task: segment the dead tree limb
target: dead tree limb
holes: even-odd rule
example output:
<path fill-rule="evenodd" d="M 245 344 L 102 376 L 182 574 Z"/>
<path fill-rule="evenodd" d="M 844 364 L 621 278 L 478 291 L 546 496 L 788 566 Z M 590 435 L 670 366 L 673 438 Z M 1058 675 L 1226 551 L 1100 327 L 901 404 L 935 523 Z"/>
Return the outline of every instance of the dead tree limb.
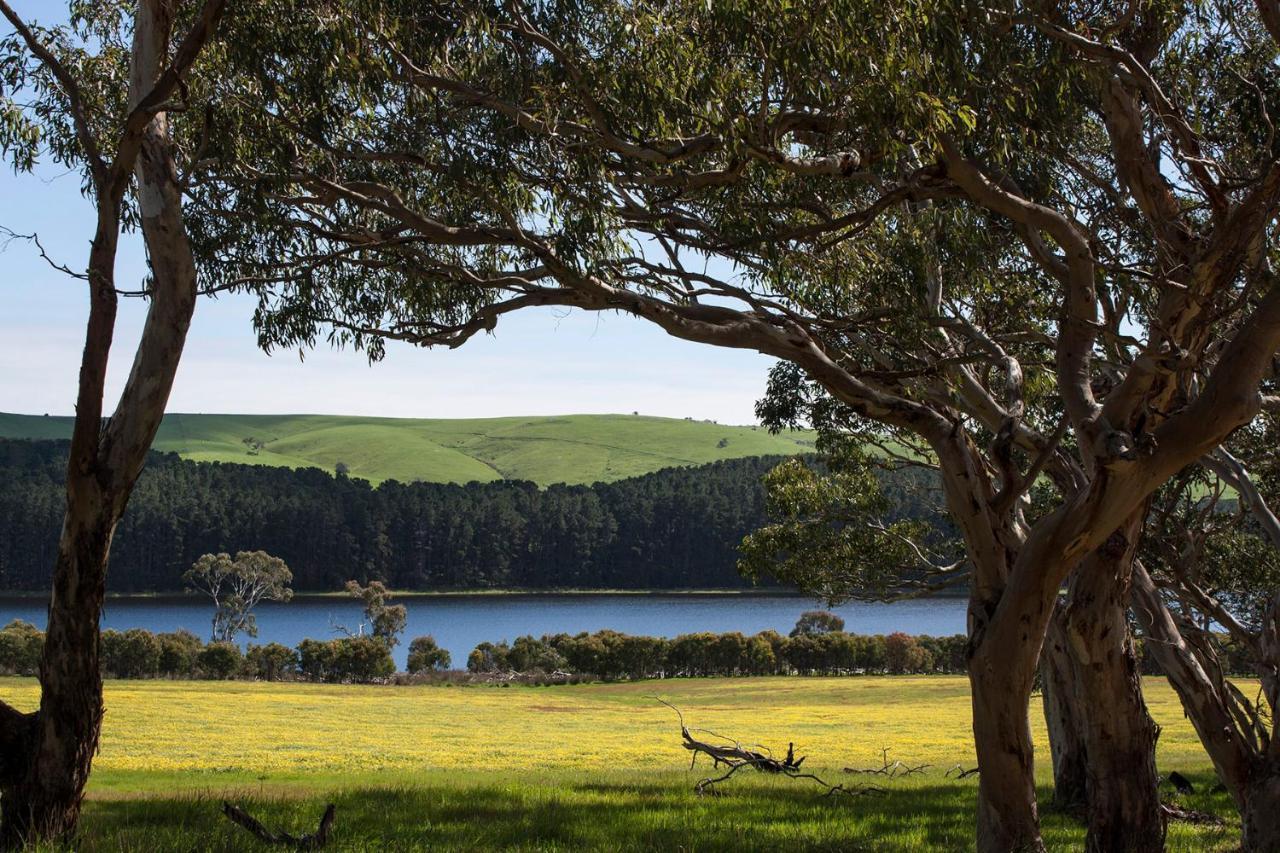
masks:
<path fill-rule="evenodd" d="M 718 793 L 715 786 L 727 780 L 740 770 L 748 767 L 757 771 L 781 775 L 794 779 L 808 779 L 825 788 L 829 797 L 838 794 L 853 796 L 883 792 L 875 786 L 850 787 L 842 784 L 832 785 L 814 774 L 801 771 L 805 756 L 796 757 L 794 743 L 789 743 L 786 757 L 782 759 L 775 758 L 767 747 L 753 744 L 750 749 L 740 742 L 708 730 L 687 728 L 680 708 L 656 696 L 655 700 L 677 712 L 684 748 L 691 752 L 691 771 L 699 754 L 710 756 L 716 769 L 723 765 L 729 769 L 721 776 L 704 778 L 695 785 L 694 790 L 699 795 Z M 695 737 L 693 732 L 713 737 L 724 743 L 712 743 Z"/>
<path fill-rule="evenodd" d="M 965 769 L 960 765 L 956 765 L 943 775 L 949 779 L 954 772 L 956 774 L 954 779 L 961 780 L 980 773 L 980 768 L 976 767 Z"/>
<path fill-rule="evenodd" d="M 858 768 L 848 767 L 844 768 L 844 773 L 864 775 L 881 775 L 891 778 L 919 774 L 933 765 L 923 764 L 912 766 L 905 764 L 900 760 L 889 762 L 887 756 L 888 748 L 882 748 L 882 766 L 877 768 Z"/>
<path fill-rule="evenodd" d="M 315 833 L 297 836 L 281 831 L 273 832 L 269 830 L 258 820 L 237 806 L 224 802 L 223 813 L 227 818 L 253 835 L 266 845 L 291 847 L 300 851 L 318 850 L 326 845 L 335 818 L 336 808 L 332 803 L 327 806 Z"/>

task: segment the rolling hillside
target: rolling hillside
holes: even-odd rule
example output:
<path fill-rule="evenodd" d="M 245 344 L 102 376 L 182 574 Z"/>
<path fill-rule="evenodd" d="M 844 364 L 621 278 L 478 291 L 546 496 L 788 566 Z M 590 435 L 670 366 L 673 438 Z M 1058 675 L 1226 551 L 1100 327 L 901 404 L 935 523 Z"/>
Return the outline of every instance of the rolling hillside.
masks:
<path fill-rule="evenodd" d="M 196 461 L 220 461 L 288 467 L 317 467 L 331 471 L 342 461 L 352 475 L 378 482 L 388 479 L 459 483 L 523 478 L 544 485 L 560 482 L 574 484 L 619 480 L 665 468 L 749 456 L 791 454 L 813 450 L 813 434 L 801 432 L 773 436 L 763 429 L 684 420 L 625 415 L 583 415 L 454 420 L 373 418 L 315 415 L 213 415 L 167 414 L 154 447 Z M 72 418 L 0 413 L 0 437 L 26 439 L 70 438 Z M 260 449 L 251 449 L 245 439 L 261 443 Z"/>

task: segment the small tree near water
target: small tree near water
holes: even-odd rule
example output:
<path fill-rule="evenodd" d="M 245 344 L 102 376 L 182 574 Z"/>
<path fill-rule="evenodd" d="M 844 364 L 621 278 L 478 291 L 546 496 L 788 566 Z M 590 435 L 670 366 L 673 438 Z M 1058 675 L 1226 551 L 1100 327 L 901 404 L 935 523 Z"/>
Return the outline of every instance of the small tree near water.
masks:
<path fill-rule="evenodd" d="M 287 601 L 292 598 L 292 574 L 283 560 L 261 551 L 247 552 L 241 551 L 233 558 L 226 553 L 204 555 L 182 576 L 189 588 L 204 593 L 212 599 L 215 609 L 212 624 L 212 641 L 217 642 L 233 642 L 240 632 L 252 637 L 258 636 L 253 608 L 263 600 Z"/>
<path fill-rule="evenodd" d="M 845 626 L 844 620 L 833 612 L 821 610 L 803 612 L 790 634 L 791 637 L 812 636 L 843 631 Z"/>
<path fill-rule="evenodd" d="M 407 622 L 407 609 L 402 605 L 388 605 L 392 595 L 381 581 L 372 581 L 366 587 L 354 580 L 349 580 L 345 586 L 346 592 L 364 602 L 363 619 L 359 629 L 361 634 L 367 624 L 372 636 L 385 644 L 388 649 L 394 648 L 399 642 L 399 636 L 405 629 Z"/>

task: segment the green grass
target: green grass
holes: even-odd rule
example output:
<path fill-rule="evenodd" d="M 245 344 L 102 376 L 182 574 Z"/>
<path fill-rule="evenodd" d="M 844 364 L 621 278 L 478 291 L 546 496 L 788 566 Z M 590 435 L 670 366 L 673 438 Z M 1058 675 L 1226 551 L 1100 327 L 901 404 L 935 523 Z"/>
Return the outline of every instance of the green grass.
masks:
<path fill-rule="evenodd" d="M 812 451 L 814 435 L 805 432 L 771 435 L 763 429 L 675 419 L 622 415 L 594 415 L 454 420 L 400 419 L 307 415 L 214 415 L 167 414 L 154 446 L 189 459 L 291 467 L 318 467 L 331 472 L 339 461 L 346 463 L 352 475 L 373 481 L 484 482 L 502 479 L 525 479 L 544 485 L 559 483 L 582 484 L 623 479 L 674 466 L 702 464 L 724 459 Z M 72 420 L 67 417 L 49 417 L 0 413 L 0 437 L 32 439 L 69 438 Z M 261 452 L 253 456 L 243 442 L 246 437 L 266 442 Z"/>
<path fill-rule="evenodd" d="M 693 679 L 551 687 L 377 687 L 229 682 L 108 681 L 101 753 L 96 762 L 77 848 L 86 851 L 225 851 L 257 848 L 218 814 L 223 798 L 240 803 L 272 826 L 299 832 L 312 830 L 327 801 L 338 805 L 334 850 L 788 850 L 946 851 L 971 849 L 977 780 L 947 778 L 950 766 L 973 766 L 967 686 L 959 677 Z M 673 713 L 653 700 L 658 694 L 684 708 L 688 724 L 783 749 L 793 739 L 812 771 L 833 782 L 880 784 L 882 794 L 829 799 L 811 782 L 743 773 L 723 785 L 720 797 L 697 797 L 691 787 L 711 769 L 703 761 L 690 772 Z M 1227 795 L 1211 793 L 1213 772 L 1173 693 L 1162 679 L 1146 680 L 1149 710 L 1162 728 L 1157 759 L 1163 773 L 1176 768 L 1195 783 L 1199 793 L 1179 800 L 1183 806 L 1222 815 L 1226 826 L 1171 825 L 1170 851 L 1227 851 L 1237 840 L 1236 818 Z M 1078 820 L 1042 805 L 1044 836 L 1051 850 L 1080 850 L 1084 831 Z M 932 765 L 920 775 L 890 780 L 845 774 L 843 768 L 879 765 L 881 747 L 907 763 Z M 0 679 L 0 699 L 33 708 L 38 694 L 32 679 Z M 1042 804 L 1051 799 L 1043 720 L 1033 712 Z"/>

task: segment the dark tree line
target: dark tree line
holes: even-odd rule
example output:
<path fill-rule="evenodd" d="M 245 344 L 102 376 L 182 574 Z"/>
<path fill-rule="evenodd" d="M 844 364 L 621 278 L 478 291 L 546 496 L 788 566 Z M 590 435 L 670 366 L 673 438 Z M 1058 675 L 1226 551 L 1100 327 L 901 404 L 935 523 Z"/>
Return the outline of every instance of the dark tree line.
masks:
<path fill-rule="evenodd" d="M 204 553 L 263 550 L 283 559 L 293 569 L 295 589 L 336 590 L 354 576 L 404 589 L 515 588 L 695 588 L 744 586 L 736 568 L 740 540 L 766 521 L 761 480 L 779 458 L 747 458 L 692 468 L 674 468 L 614 483 L 540 488 L 529 482 L 450 484 L 384 482 L 380 486 L 319 470 L 184 461 L 172 454 L 153 454 L 114 538 L 111 589 L 120 592 L 181 590 L 183 573 Z M 12 590 L 44 589 L 62 518 L 66 443 L 0 440 L 0 588 Z M 918 515 L 930 512 L 924 473 L 897 472 L 889 489 L 896 512 Z"/>

